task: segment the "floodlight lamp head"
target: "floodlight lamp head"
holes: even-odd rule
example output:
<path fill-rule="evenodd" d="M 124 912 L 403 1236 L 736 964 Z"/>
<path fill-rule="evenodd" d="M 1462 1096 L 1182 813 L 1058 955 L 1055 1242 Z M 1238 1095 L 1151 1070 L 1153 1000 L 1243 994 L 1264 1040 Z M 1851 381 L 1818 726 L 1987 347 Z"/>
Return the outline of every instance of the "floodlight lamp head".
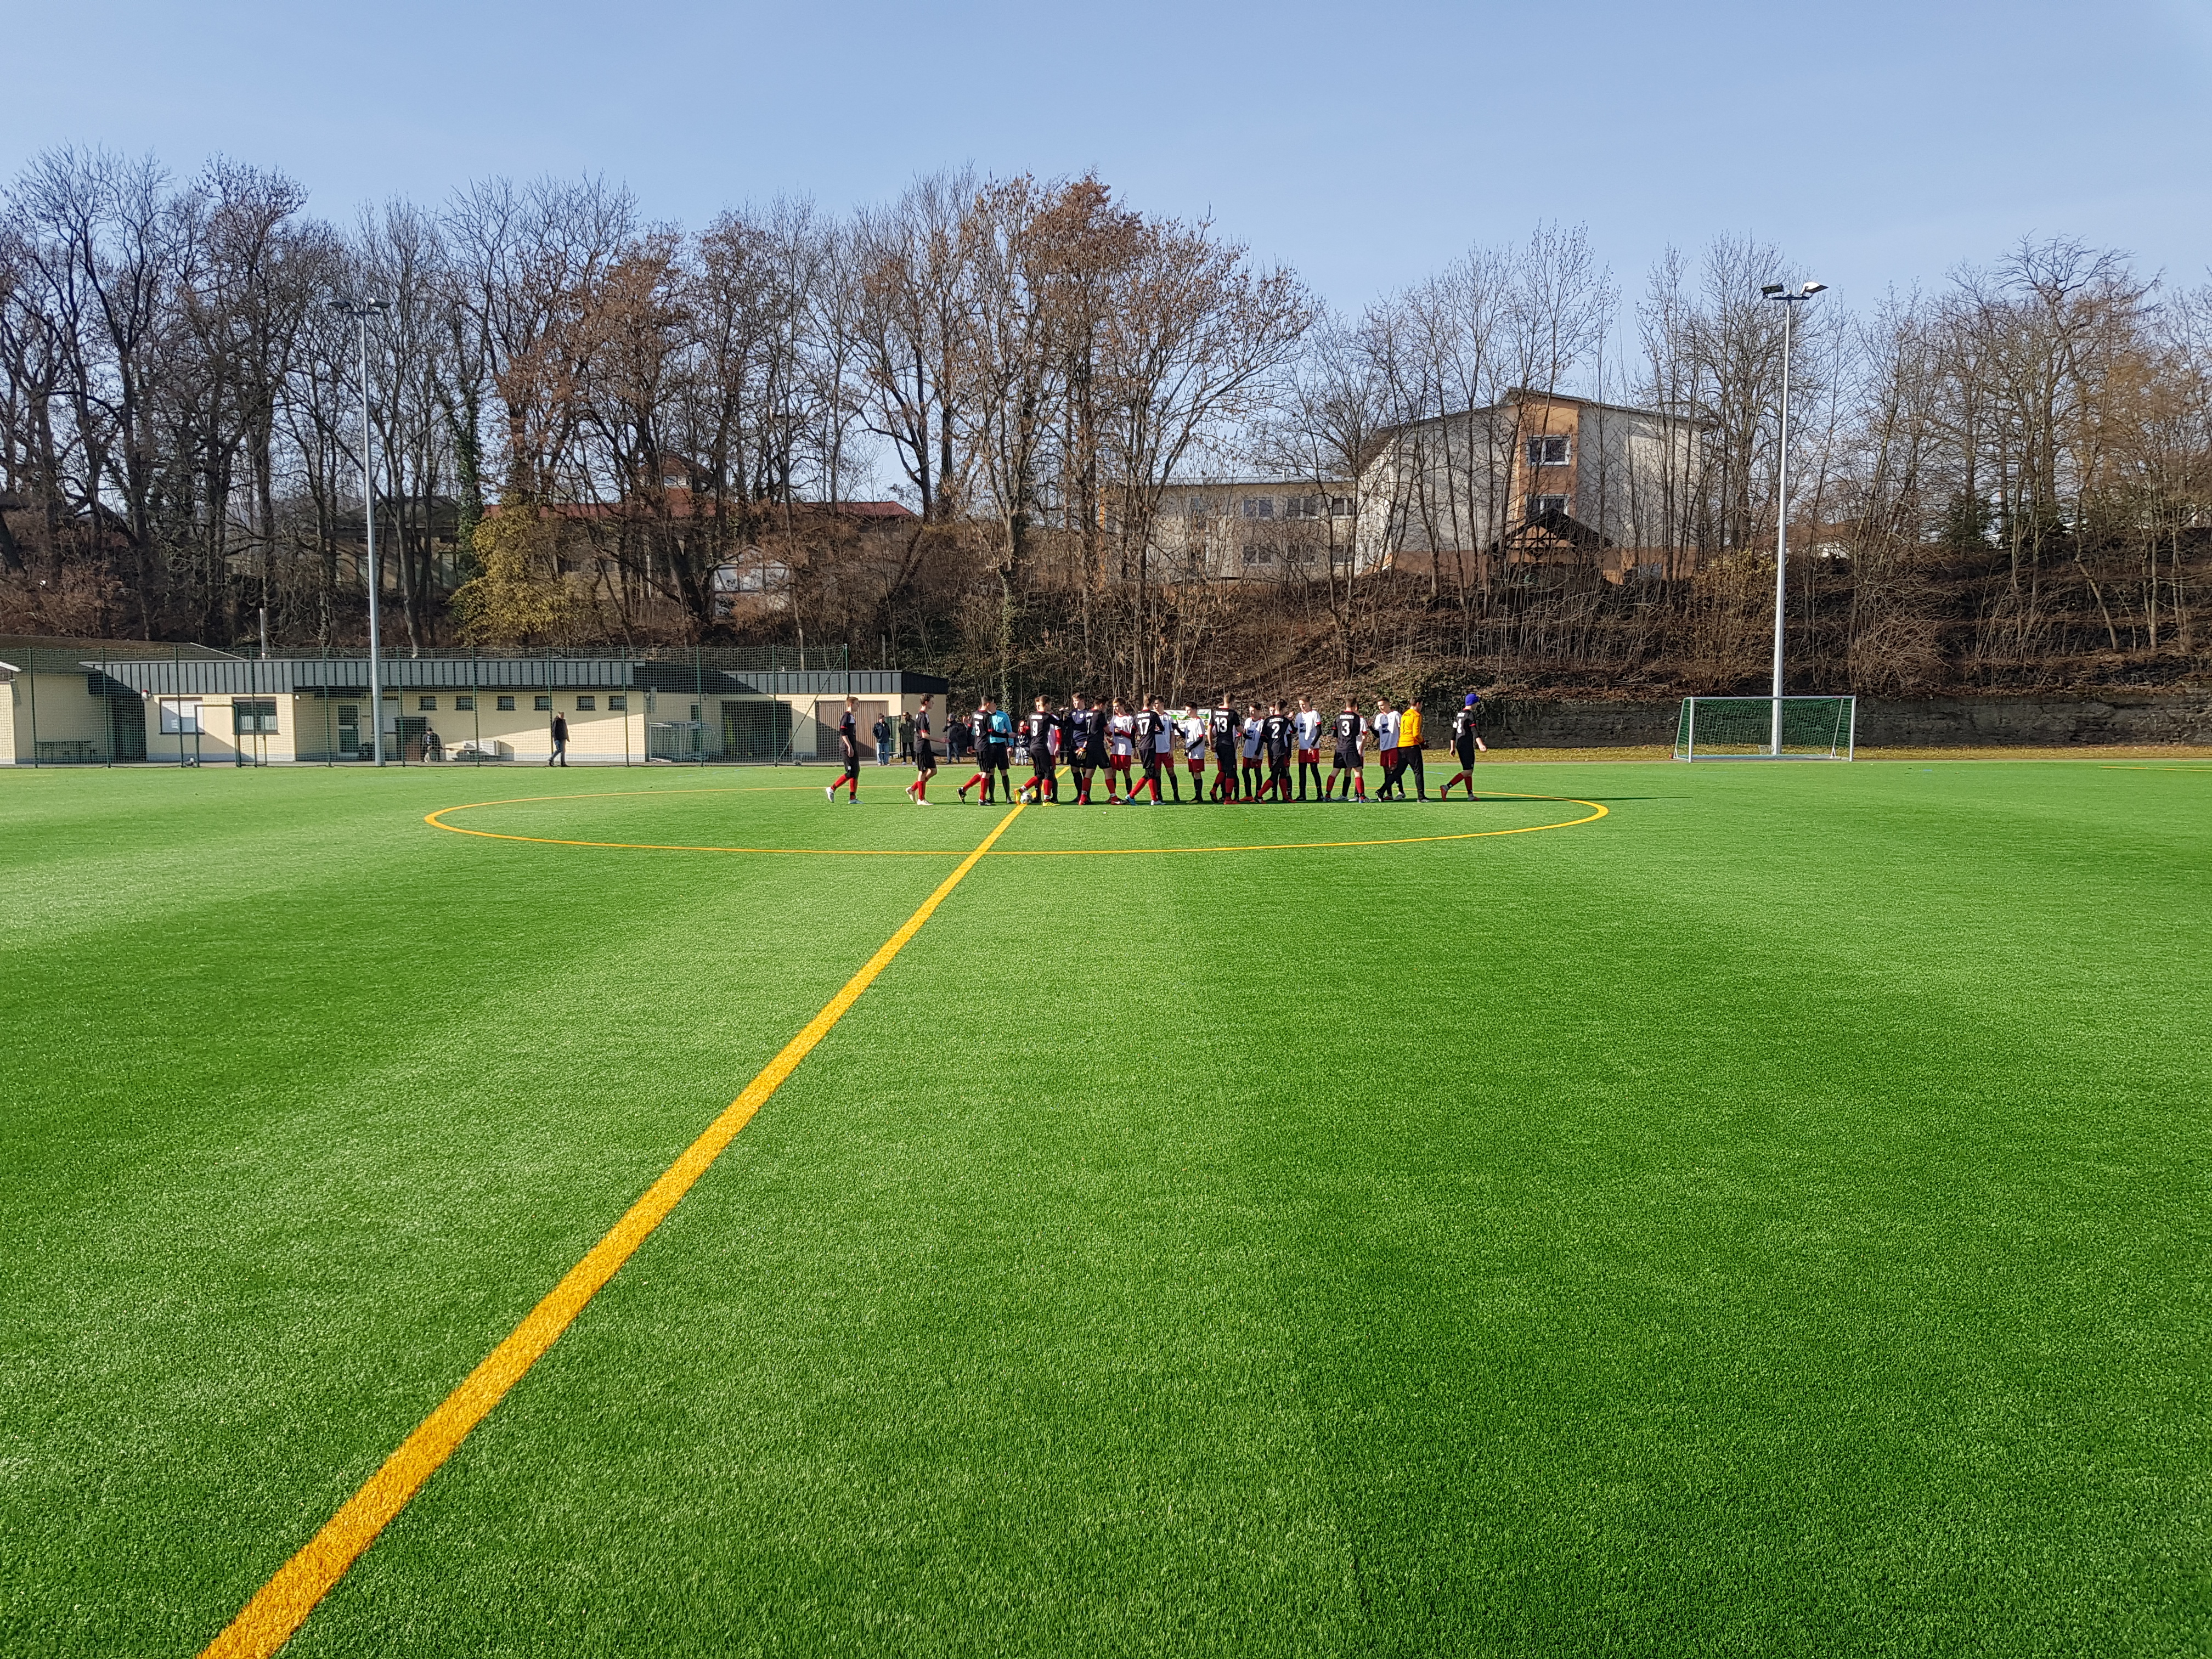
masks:
<path fill-rule="evenodd" d="M 1764 285 L 1761 289 L 1762 295 L 1765 297 L 1781 297 L 1786 293 L 1785 285 L 1778 283 Z"/>
<path fill-rule="evenodd" d="M 1800 292 L 1802 297 L 1808 297 L 1824 290 L 1828 287 L 1826 283 L 1815 281 L 1808 281 L 1802 286 Z"/>

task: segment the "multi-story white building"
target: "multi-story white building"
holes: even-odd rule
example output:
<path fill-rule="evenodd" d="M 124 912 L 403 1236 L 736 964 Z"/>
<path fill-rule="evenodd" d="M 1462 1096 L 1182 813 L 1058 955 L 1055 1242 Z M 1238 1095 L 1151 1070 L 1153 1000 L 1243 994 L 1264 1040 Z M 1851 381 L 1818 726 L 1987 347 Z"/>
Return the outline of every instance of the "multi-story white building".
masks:
<path fill-rule="evenodd" d="M 1358 492 L 1352 484 L 1264 477 L 1207 479 L 1169 486 L 1164 492 L 1151 537 L 1158 562 L 1149 572 L 1157 580 L 1301 580 L 1321 576 L 1333 564 L 1340 568 L 1355 556 L 1359 513 Z"/>
<path fill-rule="evenodd" d="M 1472 582 L 1486 580 L 1513 566 L 1571 566 L 1612 581 L 1688 574 L 1694 561 L 1687 514 L 1699 455 L 1696 424 L 1650 411 L 1559 394 L 1514 390 L 1492 406 L 1408 423 L 1389 432 L 1356 480 L 1321 482 L 1274 477 L 1210 478 L 1169 486 L 1153 526 L 1145 574 L 1150 580 L 1312 579 L 1332 568 L 1363 573 L 1386 568 Z"/>
<path fill-rule="evenodd" d="M 1360 481 L 1363 503 L 1382 521 L 1364 527 L 1396 568 L 1483 579 L 1514 564 L 1576 564 L 1612 580 L 1688 574 L 1692 543 L 1686 518 L 1698 459 L 1698 428 L 1690 422 L 1646 410 L 1569 396 L 1516 389 L 1491 407 L 1413 422 L 1395 430 Z"/>

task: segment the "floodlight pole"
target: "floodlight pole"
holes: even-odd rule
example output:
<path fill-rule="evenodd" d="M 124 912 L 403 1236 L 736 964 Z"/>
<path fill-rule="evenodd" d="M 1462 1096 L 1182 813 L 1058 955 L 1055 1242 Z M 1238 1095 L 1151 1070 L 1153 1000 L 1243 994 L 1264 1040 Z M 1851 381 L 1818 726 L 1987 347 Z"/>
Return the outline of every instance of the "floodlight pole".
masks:
<path fill-rule="evenodd" d="M 1784 661 L 1786 605 L 1790 375 L 1795 309 L 1826 287 L 1823 283 L 1806 282 L 1793 294 L 1780 284 L 1768 284 L 1762 291 L 1765 297 L 1778 300 L 1785 305 L 1778 447 L 1777 570 L 1772 655 L 1771 752 L 1778 758 L 1783 748 Z"/>
<path fill-rule="evenodd" d="M 386 764 L 381 722 L 380 626 L 380 576 L 374 528 L 374 493 L 368 325 L 370 317 L 382 314 L 388 307 L 383 300 L 354 301 L 334 301 L 331 307 L 358 320 L 360 368 L 362 385 L 362 465 L 364 493 L 366 566 L 368 619 L 368 698 L 371 707 L 373 763 L 380 768 Z"/>

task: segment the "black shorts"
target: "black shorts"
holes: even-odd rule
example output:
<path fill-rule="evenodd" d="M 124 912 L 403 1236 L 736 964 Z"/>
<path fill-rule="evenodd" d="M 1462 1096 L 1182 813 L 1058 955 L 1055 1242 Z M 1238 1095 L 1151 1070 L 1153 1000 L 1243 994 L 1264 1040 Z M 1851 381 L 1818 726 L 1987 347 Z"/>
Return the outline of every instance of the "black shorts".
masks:
<path fill-rule="evenodd" d="M 1475 763 L 1476 749 L 1472 738 L 1455 742 L 1455 752 L 1462 769 L 1470 769 Z"/>
<path fill-rule="evenodd" d="M 1268 757 L 1269 769 L 1277 773 L 1287 775 L 1291 770 L 1291 751 L 1285 750 L 1272 752 Z"/>
<path fill-rule="evenodd" d="M 1031 756 L 1032 775 L 1040 779 L 1048 779 L 1055 774 L 1057 769 L 1057 760 L 1048 752 L 1038 752 Z"/>
<path fill-rule="evenodd" d="M 1008 745 L 994 743 L 986 746 L 983 750 L 980 769 L 988 772 L 1004 771 L 1008 769 Z"/>
<path fill-rule="evenodd" d="M 1146 751 L 1138 756 L 1138 764 L 1146 777 L 1157 777 L 1160 769 L 1161 759 L 1157 751 Z"/>
<path fill-rule="evenodd" d="M 1106 766 L 1107 754 L 1103 747 L 1085 749 L 1079 753 L 1073 763 L 1078 769 L 1087 771 L 1094 771 Z"/>
<path fill-rule="evenodd" d="M 1352 771 L 1361 769 L 1363 763 L 1359 752 L 1352 749 L 1340 748 L 1334 751 L 1333 761 L 1333 770 Z"/>
<path fill-rule="evenodd" d="M 915 762 L 918 770 L 926 772 L 936 770 L 937 763 L 932 745 L 927 739 L 917 742 L 915 750 Z"/>

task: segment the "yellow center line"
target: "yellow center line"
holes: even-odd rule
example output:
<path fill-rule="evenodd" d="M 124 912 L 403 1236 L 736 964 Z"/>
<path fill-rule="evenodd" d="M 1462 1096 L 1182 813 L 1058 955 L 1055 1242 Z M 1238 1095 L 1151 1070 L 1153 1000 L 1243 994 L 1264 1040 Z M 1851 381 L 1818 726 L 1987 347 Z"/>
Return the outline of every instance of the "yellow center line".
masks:
<path fill-rule="evenodd" d="M 753 1079 L 519 1324 L 396 1449 L 376 1472 L 258 1592 L 204 1651 L 204 1659 L 267 1659 L 288 1642 L 324 1597 L 477 1425 L 545 1352 L 681 1200 L 766 1102 L 903 948 L 1024 809 L 1017 804 L 849 981 Z"/>

